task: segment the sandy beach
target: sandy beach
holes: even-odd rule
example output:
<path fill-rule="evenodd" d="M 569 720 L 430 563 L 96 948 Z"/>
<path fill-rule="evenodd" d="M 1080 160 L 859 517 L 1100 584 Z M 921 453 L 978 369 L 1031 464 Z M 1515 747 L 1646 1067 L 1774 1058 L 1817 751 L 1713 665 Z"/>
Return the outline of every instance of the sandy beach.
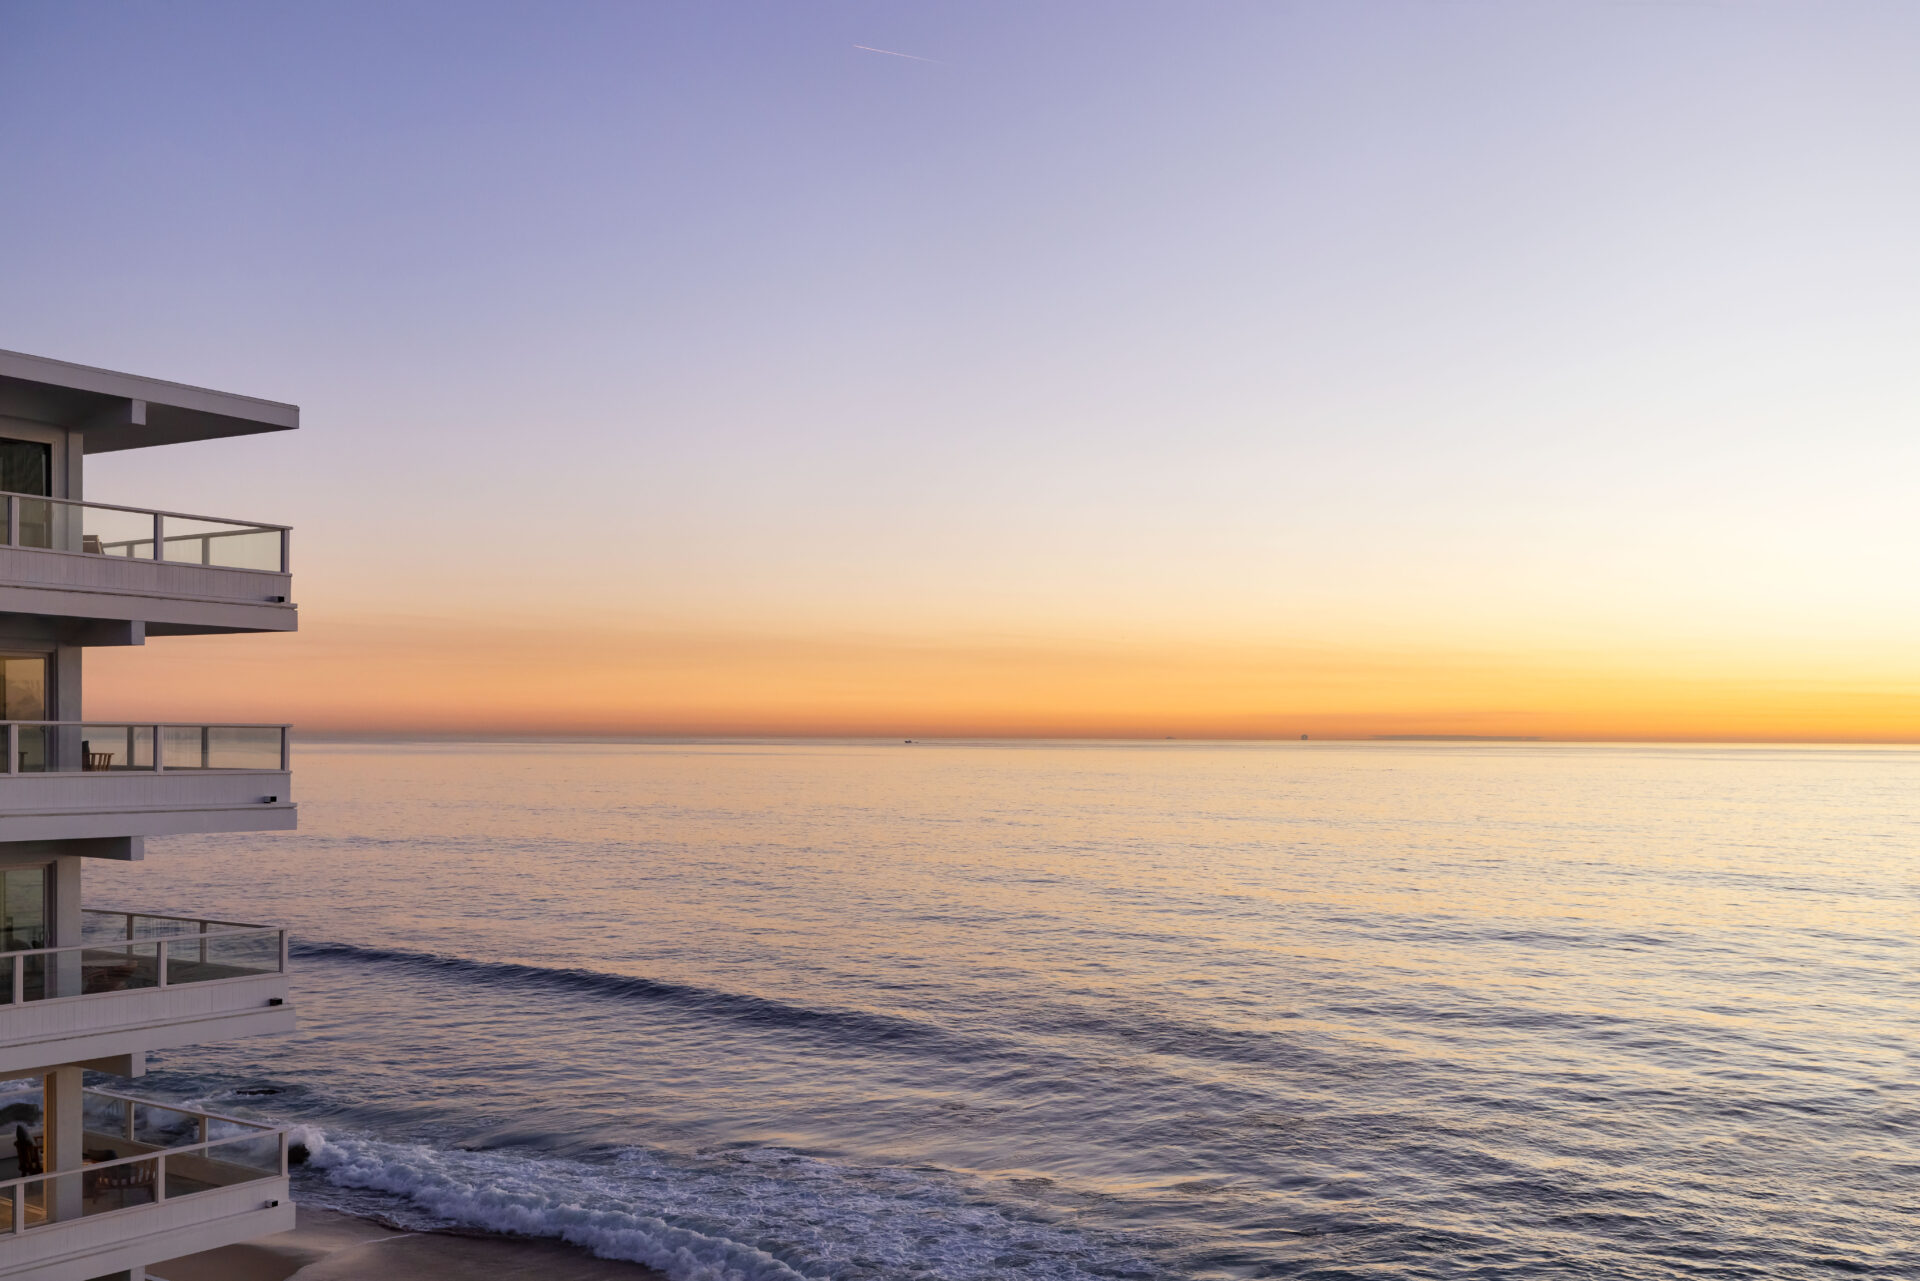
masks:
<path fill-rule="evenodd" d="M 493 1235 L 402 1232 L 373 1221 L 335 1212 L 301 1207 L 293 1231 L 152 1265 L 147 1274 L 158 1281 L 355 1281 L 372 1278 L 388 1281 L 651 1281 L 663 1281 L 663 1274 L 636 1264 L 598 1259 L 577 1248 L 558 1241 Z"/>

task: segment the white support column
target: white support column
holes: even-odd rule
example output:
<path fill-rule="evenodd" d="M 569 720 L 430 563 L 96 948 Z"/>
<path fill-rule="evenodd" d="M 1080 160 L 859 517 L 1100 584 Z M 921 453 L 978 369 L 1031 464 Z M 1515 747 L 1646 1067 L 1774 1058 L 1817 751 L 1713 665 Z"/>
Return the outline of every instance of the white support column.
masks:
<path fill-rule="evenodd" d="M 82 1168 L 83 1118 L 83 1071 L 78 1065 L 48 1069 L 43 1076 L 43 1163 L 47 1174 L 78 1172 Z M 51 1180 L 47 1185 L 51 1217 L 57 1222 L 81 1217 L 83 1187 L 77 1173 L 73 1177 Z"/>
<path fill-rule="evenodd" d="M 48 945 L 64 948 L 82 944 L 84 922 L 82 876 L 85 858 L 69 855 L 56 858 L 53 870 L 52 936 Z M 53 953 L 48 969 L 49 996 L 76 996 L 81 994 L 82 955 L 78 950 Z"/>

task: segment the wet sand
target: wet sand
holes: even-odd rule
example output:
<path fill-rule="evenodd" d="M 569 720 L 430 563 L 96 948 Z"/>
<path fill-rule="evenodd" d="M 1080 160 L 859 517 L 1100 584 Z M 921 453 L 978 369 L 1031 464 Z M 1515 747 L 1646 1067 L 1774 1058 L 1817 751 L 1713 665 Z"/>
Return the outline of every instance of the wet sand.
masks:
<path fill-rule="evenodd" d="M 394 1281 L 663 1281 L 662 1274 L 636 1264 L 598 1259 L 568 1244 L 551 1240 L 490 1235 L 400 1232 L 375 1222 L 327 1210 L 299 1208 L 294 1230 L 149 1266 L 148 1276 L 159 1281 L 357 1281 L 372 1278 Z"/>

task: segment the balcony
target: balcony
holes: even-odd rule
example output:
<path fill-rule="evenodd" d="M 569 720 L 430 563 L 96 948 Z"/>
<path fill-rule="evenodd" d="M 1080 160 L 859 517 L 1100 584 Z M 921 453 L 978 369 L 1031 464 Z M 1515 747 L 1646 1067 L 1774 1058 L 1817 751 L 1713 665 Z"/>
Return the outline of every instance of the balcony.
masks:
<path fill-rule="evenodd" d="M 218 832 L 291 830 L 297 823 L 290 792 L 287 725 L 15 721 L 0 722 L 5 754 L 0 770 L 0 821 L 9 840 L 98 839 Z"/>
<path fill-rule="evenodd" d="M 0 1278 L 32 1278 L 36 1281 L 80 1281 L 185 1254 L 232 1244 L 291 1228 L 295 1219 L 287 1175 L 288 1137 L 284 1129 L 100 1091 L 86 1091 L 82 1104 L 82 1168 L 54 1174 L 20 1174 L 14 1155 L 0 1161 L 0 1249 Z M 44 1153 L 44 1135 L 28 1132 Z"/>
<path fill-rule="evenodd" d="M 287 1003 L 287 932 L 281 928 L 161 914 L 85 909 L 81 944 L 0 953 L 0 1077 L 24 1074 L 58 1063 L 93 1063 L 149 1051 L 294 1030 L 294 1011 Z"/>
<path fill-rule="evenodd" d="M 4 492 L 0 498 L 0 613 L 39 615 L 78 620 L 141 625 L 141 636 L 296 630 L 298 613 L 290 601 L 290 531 L 287 527 Z"/>

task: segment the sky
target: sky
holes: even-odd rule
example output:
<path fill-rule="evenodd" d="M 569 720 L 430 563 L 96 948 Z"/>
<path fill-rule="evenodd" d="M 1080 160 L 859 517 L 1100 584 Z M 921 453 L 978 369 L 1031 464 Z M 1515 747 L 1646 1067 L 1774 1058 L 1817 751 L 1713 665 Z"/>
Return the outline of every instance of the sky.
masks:
<path fill-rule="evenodd" d="M 292 525 L 299 635 L 164 640 L 89 656 L 88 714 L 283 721 L 312 732 L 1278 737 L 1455 734 L 1592 738 L 1916 741 L 1920 725 L 1920 7 L 1901 0 L 1275 0 L 1258 3 L 195 3 L 89 5 L 0 0 L 0 346 L 300 404 L 302 431 L 91 458 L 89 498 Z"/>

